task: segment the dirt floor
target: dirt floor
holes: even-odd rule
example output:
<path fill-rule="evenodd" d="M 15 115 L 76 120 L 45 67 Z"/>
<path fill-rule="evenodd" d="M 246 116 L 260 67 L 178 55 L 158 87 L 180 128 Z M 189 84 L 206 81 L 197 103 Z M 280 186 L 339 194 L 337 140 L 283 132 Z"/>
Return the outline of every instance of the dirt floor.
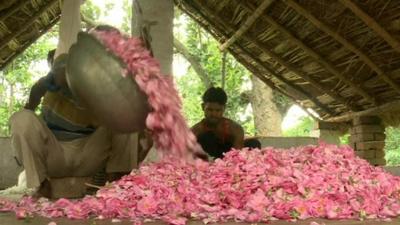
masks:
<path fill-rule="evenodd" d="M 38 217 L 22 220 L 17 220 L 13 214 L 7 213 L 0 213 L 0 225 L 46 225 L 53 220 L 58 225 L 132 225 L 132 222 L 128 221 L 124 221 L 115 223 L 108 220 L 93 220 L 95 219 L 87 220 L 70 220 L 62 218 L 63 219 L 50 219 Z M 320 224 L 324 223 L 327 225 L 375 225 L 379 224 L 386 225 L 400 225 L 400 219 L 396 219 L 389 222 L 376 221 L 372 220 L 365 221 L 343 220 L 345 221 L 331 220 L 327 220 L 313 219 L 311 220 L 299 221 L 295 222 L 279 221 L 275 221 L 267 224 L 274 225 L 309 225 L 313 221 L 317 222 Z M 250 225 L 247 223 L 240 223 L 228 222 L 223 225 Z M 166 225 L 165 223 L 161 222 L 150 222 L 145 225 Z M 192 221 L 187 224 L 190 225 L 203 225 L 203 223 L 198 221 Z"/>

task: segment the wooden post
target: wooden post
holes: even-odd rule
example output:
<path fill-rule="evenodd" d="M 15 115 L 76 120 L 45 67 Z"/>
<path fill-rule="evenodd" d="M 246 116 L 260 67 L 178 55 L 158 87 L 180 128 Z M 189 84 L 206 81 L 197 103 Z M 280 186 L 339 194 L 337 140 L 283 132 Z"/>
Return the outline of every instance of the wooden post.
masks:
<path fill-rule="evenodd" d="M 174 4 L 172 0 L 133 0 L 132 25 L 132 35 L 147 38 L 154 56 L 159 62 L 163 73 L 170 76 L 172 73 L 173 41 L 173 35 L 172 31 L 173 27 L 174 9 Z"/>
<path fill-rule="evenodd" d="M 132 25 L 132 36 L 143 37 L 151 49 L 154 57 L 159 61 L 162 73 L 166 75 L 172 75 L 173 43 L 173 28 L 174 8 L 174 4 L 172 0 L 133 0 Z M 155 148 L 152 148 L 144 160 L 147 162 L 156 161 L 159 159 Z"/>

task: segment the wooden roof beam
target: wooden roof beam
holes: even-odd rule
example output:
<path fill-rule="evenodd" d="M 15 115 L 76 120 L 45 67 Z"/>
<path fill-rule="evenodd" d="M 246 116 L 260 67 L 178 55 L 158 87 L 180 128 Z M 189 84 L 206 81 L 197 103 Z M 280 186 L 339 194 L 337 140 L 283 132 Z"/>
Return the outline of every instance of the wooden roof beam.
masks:
<path fill-rule="evenodd" d="M 355 111 L 357 111 L 360 109 L 352 105 L 350 105 L 348 101 L 343 97 L 332 91 L 328 88 L 320 84 L 315 80 L 311 77 L 305 73 L 301 71 L 296 69 L 288 63 L 282 58 L 278 56 L 278 55 L 267 48 L 261 43 L 254 38 L 249 36 L 248 34 L 244 34 L 242 37 L 247 41 L 248 41 L 256 45 L 256 47 L 260 49 L 263 52 L 267 54 L 276 61 L 284 67 L 290 71 L 308 82 L 322 93 L 327 94 L 336 101 L 340 102 L 345 105 L 348 109 Z M 232 32 L 236 29 L 231 25 L 226 23 L 221 20 L 220 24 L 221 22 L 227 28 L 229 32 Z M 239 39 L 240 37 L 241 36 L 236 37 Z"/>
<path fill-rule="evenodd" d="M 311 114 L 301 101 L 297 100 L 298 97 L 293 95 L 282 89 L 266 77 L 265 77 L 259 69 L 247 62 L 243 57 L 238 54 L 234 53 L 236 52 L 231 52 L 240 63 L 251 70 L 252 74 L 257 77 L 262 81 L 270 88 L 275 91 L 279 92 L 281 94 L 286 96 L 290 99 L 301 108 L 310 116 L 316 121 L 320 121 L 320 119 Z"/>
<path fill-rule="evenodd" d="M 51 0 L 49 3 L 37 12 L 30 18 L 29 17 L 29 22 L 25 23 L 20 29 L 13 33 L 9 35 L 0 42 L 0 49 L 4 48 L 11 40 L 18 36 L 35 23 L 36 19 L 37 19 L 45 12 L 50 8 L 53 7 L 54 4 L 58 2 L 58 0 Z"/>
<path fill-rule="evenodd" d="M 305 98 L 310 100 L 312 102 L 318 107 L 329 115 L 331 116 L 335 114 L 337 114 L 327 107 L 320 102 L 314 97 L 310 95 L 300 88 L 297 87 L 289 82 L 283 77 L 277 74 L 271 69 L 265 66 L 265 64 L 261 62 L 258 58 L 253 56 L 244 48 L 238 44 L 237 45 L 241 50 L 243 52 L 254 58 L 254 60 L 268 72 L 279 80 L 287 85 L 297 92 L 305 96 Z M 204 14 L 197 9 L 202 8 L 212 19 L 216 19 L 216 21 L 218 21 L 222 22 L 218 16 L 214 13 L 204 6 L 204 4 L 196 4 L 196 2 L 192 2 L 197 5 L 194 9 L 193 6 L 189 6 L 200 14 Z M 187 14 L 191 16 L 194 20 L 202 26 L 206 28 L 208 27 L 208 26 L 200 21 L 197 17 L 192 15 L 187 11 L 186 12 Z M 225 30 L 220 29 L 219 31 L 226 39 L 228 36 L 225 32 Z M 203 19 L 207 20 L 208 24 L 212 24 L 208 16 L 202 15 Z M 219 29 L 216 26 L 215 29 Z"/>
<path fill-rule="evenodd" d="M 390 102 L 376 107 L 357 112 L 349 113 L 328 119 L 325 121 L 332 122 L 340 122 L 352 120 L 353 118 L 361 116 L 378 115 L 382 113 L 390 112 L 391 111 L 400 110 L 400 99 L 396 101 Z"/>
<path fill-rule="evenodd" d="M 357 56 L 373 70 L 374 70 L 381 79 L 392 87 L 398 93 L 400 93 L 400 85 L 398 84 L 392 79 L 382 70 L 365 54 L 355 46 L 336 32 L 326 24 L 322 22 L 315 17 L 308 11 L 300 5 L 294 0 L 284 0 L 285 3 L 292 8 L 298 13 L 309 20 L 315 26 L 329 35 L 349 50 L 356 54 Z"/>
<path fill-rule="evenodd" d="M 1 71 L 11 62 L 20 54 L 26 50 L 29 46 L 35 42 L 44 34 L 48 32 L 50 28 L 51 28 L 59 21 L 60 17 L 60 15 L 58 15 L 54 20 L 41 31 L 39 32 L 40 34 L 35 38 L 29 41 L 28 41 L 19 49 L 11 56 L 7 59 L 5 60 L 4 64 L 0 65 L 0 71 Z"/>
<path fill-rule="evenodd" d="M 349 9 L 365 23 L 369 28 L 373 30 L 387 42 L 390 46 L 398 52 L 400 52 L 400 42 L 397 40 L 382 27 L 370 16 L 361 9 L 354 3 L 350 0 L 339 0 L 341 3 Z"/>
<path fill-rule="evenodd" d="M 320 84 L 315 80 L 311 77 L 305 73 L 295 68 L 288 63 L 282 58 L 272 51 L 265 47 L 266 46 L 255 39 L 257 38 L 251 37 L 247 34 L 243 34 L 243 39 L 253 44 L 258 48 L 264 53 L 268 55 L 284 67 L 293 73 L 310 83 L 310 84 L 316 88 L 321 92 L 325 94 L 325 93 L 335 100 L 342 103 L 349 109 L 354 111 L 358 111 L 359 109 L 353 105 L 350 105 L 348 101 L 343 97 L 332 91 L 328 88 Z M 228 31 L 231 32 L 235 30 L 234 27 L 222 21 L 221 22 L 227 29 L 228 27 Z"/>
<path fill-rule="evenodd" d="M 348 109 L 355 111 L 359 110 L 358 107 L 354 106 L 355 105 L 350 105 L 348 100 L 321 84 L 313 78 L 304 72 L 297 69 L 293 66 L 288 63 L 281 57 L 277 55 L 277 54 L 265 47 L 259 42 L 254 38 L 251 38 L 246 36 L 245 39 L 250 42 L 254 44 L 264 53 L 268 55 L 273 59 L 284 67 L 288 70 L 296 75 L 301 78 L 310 83 L 310 84 L 321 92 L 326 94 L 332 98 L 336 101 L 340 102 L 345 105 Z"/>
<path fill-rule="evenodd" d="M 12 8 L 10 9 L 4 14 L 0 16 L 0 22 L 5 22 L 3 21 L 7 19 L 17 11 L 18 11 L 22 8 L 29 3 L 30 3 L 30 1 L 26 1 L 22 0 L 23 1 L 20 1 L 12 6 Z"/>
<path fill-rule="evenodd" d="M 243 52 L 252 57 L 254 61 L 258 64 L 263 67 L 263 69 L 283 83 L 288 86 L 308 99 L 328 114 L 332 116 L 332 115 L 337 114 L 329 108 L 323 104 L 315 97 L 306 92 L 302 89 L 294 85 L 281 75 L 274 72 L 274 70 L 270 68 L 264 63 L 256 57 L 243 47 L 238 44 L 237 45 Z"/>
<path fill-rule="evenodd" d="M 11 62 L 20 54 L 25 51 L 28 47 L 39 39 L 43 34 L 47 33 L 49 29 L 53 27 L 59 20 L 60 19 L 60 15 L 58 15 L 54 20 L 41 31 L 39 32 L 40 34 L 35 38 L 29 41 L 28 41 L 19 49 L 11 56 L 7 59 L 6 59 L 4 64 L 0 65 L 0 71 L 2 70 Z"/>
<path fill-rule="evenodd" d="M 370 95 L 358 85 L 349 80 L 340 72 L 329 62 L 327 61 L 312 49 L 306 45 L 299 39 L 294 36 L 291 32 L 281 25 L 276 22 L 273 18 L 263 13 L 262 18 L 264 19 L 277 30 L 283 34 L 291 41 L 294 43 L 315 60 L 328 71 L 332 74 L 337 78 L 341 80 L 347 85 L 352 88 L 360 95 L 366 99 L 366 100 L 375 105 L 377 104 L 376 99 Z M 250 12 L 254 10 L 254 6 L 253 6 L 246 1 L 238 1 L 238 4 L 242 5 L 246 9 Z"/>
<path fill-rule="evenodd" d="M 224 51 L 244 34 L 253 24 L 260 16 L 274 1 L 275 0 L 264 0 L 261 4 L 254 12 L 251 16 L 249 16 L 242 26 L 241 25 L 240 29 L 235 32 L 226 42 L 219 46 L 220 51 Z"/>

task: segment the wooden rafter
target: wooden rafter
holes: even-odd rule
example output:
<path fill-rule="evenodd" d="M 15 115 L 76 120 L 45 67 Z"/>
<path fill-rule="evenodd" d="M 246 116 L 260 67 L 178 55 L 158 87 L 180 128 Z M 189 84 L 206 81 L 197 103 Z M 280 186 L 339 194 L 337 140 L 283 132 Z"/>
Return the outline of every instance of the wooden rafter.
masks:
<path fill-rule="evenodd" d="M 336 101 L 340 102 L 345 105 L 348 109 L 356 111 L 360 109 L 354 105 L 349 104 L 349 101 L 335 92 L 330 90 L 330 88 L 324 86 L 319 83 L 313 78 L 305 73 L 299 70 L 292 66 L 279 56 L 266 47 L 265 44 L 261 43 L 255 38 L 250 36 L 250 35 L 246 33 L 242 35 L 243 39 L 253 44 L 258 48 L 264 53 L 268 55 L 284 67 L 290 71 L 308 82 L 322 93 L 326 93 L 327 94 Z M 236 29 L 230 24 L 226 23 L 222 20 L 219 21 L 222 23 L 228 32 L 232 32 Z"/>
<path fill-rule="evenodd" d="M 248 55 L 268 73 L 270 74 L 289 87 L 302 95 L 306 98 L 308 99 L 328 114 L 332 116 L 332 115 L 337 114 L 329 108 L 323 104 L 315 97 L 303 90 L 302 88 L 298 87 L 290 82 L 284 77 L 281 75 L 277 73 L 271 68 L 264 63 L 256 57 L 254 55 L 239 44 L 236 45 L 242 50 L 240 51 L 242 51 Z"/>
<path fill-rule="evenodd" d="M 0 22 L 3 22 L 17 11 L 18 11 L 28 3 L 30 3 L 30 1 L 26 1 L 22 0 L 23 1 L 19 1 L 19 2 L 14 4 L 6 13 L 0 16 Z"/>
<path fill-rule="evenodd" d="M 17 37 L 27 29 L 32 26 L 39 17 L 56 3 L 59 1 L 57 0 L 51 0 L 49 3 L 37 12 L 30 18 L 29 17 L 29 21 L 23 25 L 20 29 L 16 31 L 4 38 L 5 39 L 0 42 L 0 49 L 4 48 L 10 41 L 16 37 Z"/>
<path fill-rule="evenodd" d="M 299 39 L 294 36 L 291 32 L 281 25 L 276 22 L 273 18 L 263 13 L 262 18 L 268 22 L 272 27 L 280 32 L 285 35 L 288 39 L 294 43 L 299 47 L 306 53 L 320 64 L 324 68 L 347 85 L 356 91 L 360 95 L 366 99 L 366 100 L 375 105 L 377 104 L 376 99 L 369 94 L 358 85 L 351 81 L 344 75 L 340 72 L 329 62 L 312 49 L 306 45 Z M 254 7 L 246 1 L 236 1 L 251 13 L 254 9 Z"/>
<path fill-rule="evenodd" d="M 308 11 L 300 5 L 294 0 L 284 0 L 285 3 L 307 19 L 318 28 L 326 33 L 340 43 L 349 50 L 356 54 L 357 56 L 373 70 L 374 70 L 381 79 L 392 87 L 398 93 L 400 93 L 400 85 L 398 84 L 392 79 L 381 69 L 364 53 L 351 43 L 340 35 L 340 34 L 336 32 L 326 24 L 319 20 Z"/>
<path fill-rule="evenodd" d="M 7 59 L 5 61 L 0 67 L 0 71 L 2 70 L 11 62 L 20 54 L 26 50 L 29 46 L 35 42 L 44 34 L 50 29 L 59 21 L 60 17 L 60 15 L 58 15 L 51 23 L 44 28 L 43 29 L 37 37 L 27 42 L 11 56 Z"/>
<path fill-rule="evenodd" d="M 398 110 L 400 110 L 400 100 L 391 102 L 372 108 L 357 112 L 349 113 L 339 116 L 328 119 L 325 121 L 332 122 L 339 122 L 348 121 L 356 117 L 363 116 L 374 115 L 378 115 L 382 113 L 383 112 L 388 112 Z"/>
<path fill-rule="evenodd" d="M 343 97 L 331 90 L 330 89 L 330 88 L 325 86 L 321 84 L 313 78 L 304 72 L 297 69 L 284 60 L 284 59 L 269 49 L 263 44 L 256 40 L 256 38 L 246 36 L 245 39 L 246 40 L 250 42 L 259 48 L 264 53 L 268 55 L 273 59 L 284 67 L 291 72 L 308 82 L 322 93 L 325 93 L 336 101 L 340 102 L 346 106 L 349 109 L 354 111 L 358 110 L 358 107 L 349 104 L 349 100 Z"/>
<path fill-rule="evenodd" d="M 260 16 L 274 1 L 275 0 L 264 0 L 261 4 L 254 12 L 251 16 L 249 16 L 242 26 L 241 26 L 239 30 L 238 30 L 224 43 L 219 47 L 221 51 L 224 51 L 244 34 L 253 24 Z"/>
<path fill-rule="evenodd" d="M 357 16 L 370 28 L 373 30 L 387 42 L 394 49 L 398 52 L 400 52 L 400 42 L 397 40 L 390 34 L 381 26 L 370 16 L 361 9 L 353 2 L 350 0 L 339 0 L 342 4 L 348 8 Z"/>
<path fill-rule="evenodd" d="M 230 53 L 242 64 L 247 68 L 252 71 L 252 74 L 257 77 L 262 81 L 270 88 L 274 91 L 276 91 L 283 95 L 287 96 L 290 99 L 301 108 L 310 116 L 316 121 L 319 121 L 320 119 L 311 114 L 303 104 L 303 103 L 295 98 L 298 96 L 294 96 L 290 93 L 284 90 L 279 87 L 265 76 L 263 74 L 260 70 L 246 61 L 243 57 L 236 53 L 231 51 Z"/>
<path fill-rule="evenodd" d="M 336 113 L 326 106 L 313 96 L 303 90 L 302 88 L 298 87 L 290 82 L 285 78 L 281 75 L 276 73 L 273 69 L 270 68 L 262 62 L 256 57 L 242 46 L 236 42 L 236 46 L 244 53 L 253 58 L 256 63 L 263 67 L 264 70 L 275 77 L 280 81 L 298 93 L 304 96 L 304 98 L 308 99 L 312 102 L 318 107 L 325 112 L 331 116 L 336 114 Z M 211 25 L 210 18 L 214 21 L 222 22 L 221 18 L 218 15 L 203 4 L 198 4 L 194 2 L 192 2 L 196 4 L 196 8 L 201 8 L 202 12 L 198 11 L 198 13 L 207 12 L 207 16 L 203 15 L 203 19 L 207 20 Z M 227 35 L 225 29 L 220 29 L 219 32 L 226 38 L 228 38 L 228 33 Z M 198 18 L 191 16 L 198 22 L 199 22 Z"/>

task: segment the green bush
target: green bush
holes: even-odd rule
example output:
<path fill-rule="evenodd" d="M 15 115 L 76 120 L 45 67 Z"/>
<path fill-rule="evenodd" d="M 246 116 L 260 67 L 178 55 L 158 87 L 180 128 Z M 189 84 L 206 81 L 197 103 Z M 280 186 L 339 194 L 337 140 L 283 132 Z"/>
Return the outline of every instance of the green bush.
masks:
<path fill-rule="evenodd" d="M 314 121 L 311 117 L 307 116 L 304 116 L 300 118 L 300 122 L 295 126 L 283 131 L 283 136 L 292 137 L 306 137 L 311 135 L 311 131 L 313 130 L 314 126 Z"/>
<path fill-rule="evenodd" d="M 394 127 L 387 127 L 385 132 L 386 136 L 385 145 L 385 158 L 387 162 L 387 165 L 393 166 L 394 165 L 400 165 L 400 128 Z"/>

